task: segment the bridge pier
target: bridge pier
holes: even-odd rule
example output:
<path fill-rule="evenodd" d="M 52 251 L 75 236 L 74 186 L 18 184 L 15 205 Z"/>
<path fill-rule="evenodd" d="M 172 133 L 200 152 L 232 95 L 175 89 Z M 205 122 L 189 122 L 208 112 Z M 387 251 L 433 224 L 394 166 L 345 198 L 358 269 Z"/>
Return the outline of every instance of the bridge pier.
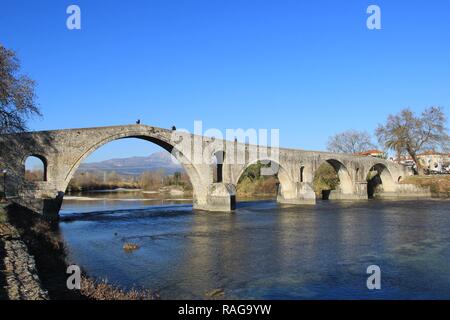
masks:
<path fill-rule="evenodd" d="M 223 183 L 212 183 L 208 188 L 206 193 L 206 197 L 202 199 L 197 199 L 194 203 L 194 209 L 209 211 L 218 212 L 230 212 L 235 210 L 236 204 L 236 189 L 233 184 Z"/>
<path fill-rule="evenodd" d="M 358 182 L 354 183 L 354 189 L 352 193 L 346 193 L 340 188 L 339 187 L 335 190 L 331 190 L 331 191 L 328 198 L 330 200 L 368 200 L 367 183 L 366 181 L 361 181 L 363 182 Z"/>
<path fill-rule="evenodd" d="M 63 200 L 63 196 L 58 194 L 57 198 L 42 198 L 24 197 L 11 199 L 11 201 L 17 205 L 40 215 L 45 219 L 50 220 L 59 220 L 59 212 L 61 208 Z"/>
<path fill-rule="evenodd" d="M 298 182 L 295 187 L 295 190 L 283 190 L 279 187 L 277 198 L 277 202 L 282 204 L 305 205 L 312 205 L 316 204 L 316 198 L 315 193 L 309 182 Z"/>
<path fill-rule="evenodd" d="M 426 187 L 420 187 L 415 185 L 405 184 L 398 184 L 394 189 L 390 189 L 386 190 L 382 187 L 373 194 L 373 197 L 377 199 L 416 199 L 431 198 L 432 196 L 431 192 L 430 187 L 424 188 Z"/>

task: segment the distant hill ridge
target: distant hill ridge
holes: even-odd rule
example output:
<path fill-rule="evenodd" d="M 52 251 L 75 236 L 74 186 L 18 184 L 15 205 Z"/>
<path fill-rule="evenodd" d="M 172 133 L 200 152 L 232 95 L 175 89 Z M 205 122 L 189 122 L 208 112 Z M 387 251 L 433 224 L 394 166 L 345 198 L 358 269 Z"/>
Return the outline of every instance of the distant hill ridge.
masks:
<path fill-rule="evenodd" d="M 79 172 L 98 171 L 104 171 L 109 172 L 114 171 L 120 174 L 131 175 L 139 175 L 146 171 L 153 171 L 164 170 L 166 174 L 172 174 L 177 171 L 181 172 L 183 169 L 179 163 L 173 161 L 170 153 L 163 151 L 154 153 L 147 157 L 137 157 L 121 158 L 105 160 L 100 162 L 82 163 L 78 170 Z"/>

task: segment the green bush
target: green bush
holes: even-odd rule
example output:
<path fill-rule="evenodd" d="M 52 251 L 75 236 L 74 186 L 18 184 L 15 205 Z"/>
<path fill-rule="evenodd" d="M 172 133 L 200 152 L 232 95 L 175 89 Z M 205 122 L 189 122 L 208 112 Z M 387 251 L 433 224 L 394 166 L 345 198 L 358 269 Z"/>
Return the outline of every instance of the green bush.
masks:
<path fill-rule="evenodd" d="M 340 181 L 338 176 L 335 170 L 332 165 L 328 163 L 324 163 L 318 168 L 315 174 L 313 182 L 313 188 L 317 196 L 321 196 L 323 190 L 335 190 L 339 185 Z"/>

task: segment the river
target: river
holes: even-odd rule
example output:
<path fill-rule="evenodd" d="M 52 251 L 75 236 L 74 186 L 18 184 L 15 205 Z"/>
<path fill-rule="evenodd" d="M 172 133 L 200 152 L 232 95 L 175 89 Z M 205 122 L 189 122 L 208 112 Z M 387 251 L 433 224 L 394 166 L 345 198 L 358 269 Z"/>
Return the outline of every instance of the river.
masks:
<path fill-rule="evenodd" d="M 194 212 L 188 200 L 182 197 L 143 196 L 136 192 L 118 194 L 106 192 L 74 197 L 64 201 L 61 216 L 60 229 L 68 250 L 68 260 L 79 265 L 91 276 L 102 278 L 126 288 L 139 287 L 158 291 L 162 299 L 205 299 L 211 291 L 220 292 L 225 299 L 450 299 L 450 202 L 446 200 L 404 201 L 380 201 L 374 200 L 351 202 L 319 201 L 316 206 L 281 207 L 273 200 L 239 203 L 234 214 L 222 213 Z M 368 290 L 366 286 L 367 275 L 366 270 L 372 264 L 381 268 L 381 290 Z M 123 251 L 123 243 L 139 244 L 139 249 L 131 252 Z"/>

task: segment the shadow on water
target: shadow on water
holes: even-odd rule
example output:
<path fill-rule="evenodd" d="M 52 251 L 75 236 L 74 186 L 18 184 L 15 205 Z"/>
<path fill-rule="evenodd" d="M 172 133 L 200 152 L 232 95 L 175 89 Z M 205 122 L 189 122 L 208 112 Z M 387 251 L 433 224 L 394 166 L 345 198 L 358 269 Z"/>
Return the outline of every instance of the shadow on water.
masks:
<path fill-rule="evenodd" d="M 124 209 L 114 210 L 96 211 L 92 211 L 77 213 L 61 213 L 60 221 L 62 222 L 83 221 L 81 220 L 90 221 L 99 221 L 104 220 L 108 221 L 113 220 L 118 220 L 148 218 L 155 218 L 182 215 L 192 212 L 192 205 L 173 205 L 169 206 L 153 206 L 140 209 Z"/>

